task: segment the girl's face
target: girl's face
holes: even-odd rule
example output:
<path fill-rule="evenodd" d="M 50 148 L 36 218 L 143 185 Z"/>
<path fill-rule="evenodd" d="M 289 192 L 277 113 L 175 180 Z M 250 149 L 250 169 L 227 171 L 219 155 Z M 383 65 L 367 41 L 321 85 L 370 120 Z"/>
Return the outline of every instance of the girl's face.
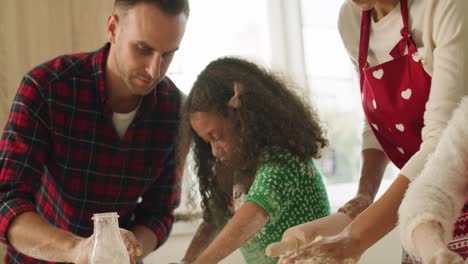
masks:
<path fill-rule="evenodd" d="M 214 157 L 224 163 L 229 164 L 234 161 L 234 153 L 232 143 L 234 138 L 233 133 L 233 128 L 229 120 L 221 114 L 212 112 L 195 112 L 190 115 L 190 124 L 200 138 L 211 146 L 211 150 Z"/>
<path fill-rule="evenodd" d="M 347 0 L 350 1 L 356 5 L 363 10 L 369 10 L 373 8 L 374 8 L 375 4 L 376 4 L 377 0 Z"/>

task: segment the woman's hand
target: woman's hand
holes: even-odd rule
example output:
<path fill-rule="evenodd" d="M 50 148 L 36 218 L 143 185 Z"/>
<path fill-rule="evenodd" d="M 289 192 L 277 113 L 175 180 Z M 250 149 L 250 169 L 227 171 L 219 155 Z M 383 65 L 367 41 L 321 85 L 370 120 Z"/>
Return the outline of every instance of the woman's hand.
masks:
<path fill-rule="evenodd" d="M 468 262 L 464 262 L 462 257 L 454 252 L 449 250 L 448 248 L 444 248 L 442 249 L 441 249 L 433 255 L 433 256 L 428 262 L 424 262 L 424 263 L 433 264 L 448 264 L 446 263 L 453 264 L 461 264 L 468 263 Z"/>
<path fill-rule="evenodd" d="M 349 201 L 338 210 L 338 212 L 346 214 L 352 218 L 353 219 L 372 204 L 372 198 L 368 195 L 358 194 L 358 195 Z M 368 183 L 369 186 L 372 183 Z"/>
<path fill-rule="evenodd" d="M 307 260 L 307 263 L 321 263 L 340 264 L 357 263 L 358 260 L 363 252 L 359 246 L 359 241 L 351 236 L 349 231 L 346 229 L 338 235 L 326 237 L 318 237 L 312 242 L 300 248 L 296 251 L 283 256 L 279 263 L 280 264 L 293 264 Z"/>
<path fill-rule="evenodd" d="M 315 240 L 317 236 L 329 236 L 338 234 L 351 222 L 351 218 L 348 215 L 340 213 L 336 213 L 329 216 L 325 217 L 306 223 L 292 227 L 285 231 L 281 241 L 270 245 L 266 250 L 266 256 L 275 257 L 297 250 L 301 247 Z"/>
<path fill-rule="evenodd" d="M 449 250 L 443 237 L 443 232 L 442 227 L 438 222 L 431 221 L 419 225 L 414 229 L 412 237 L 415 248 L 418 253 L 425 263 L 432 264 L 441 264 L 445 263 L 456 264 L 463 264 L 463 258 L 455 253 Z"/>

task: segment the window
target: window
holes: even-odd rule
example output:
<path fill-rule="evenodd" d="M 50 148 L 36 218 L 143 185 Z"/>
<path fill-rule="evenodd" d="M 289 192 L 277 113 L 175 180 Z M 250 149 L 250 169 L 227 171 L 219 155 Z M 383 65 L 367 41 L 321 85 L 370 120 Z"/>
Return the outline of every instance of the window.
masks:
<path fill-rule="evenodd" d="M 240 56 L 264 65 L 270 64 L 272 56 L 271 50 L 270 31 L 268 20 L 268 0 L 240 0 L 236 1 L 226 0 L 191 1 L 191 11 L 184 38 L 178 51 L 169 69 L 168 75 L 184 93 L 188 94 L 197 76 L 209 62 L 223 56 Z M 195 176 L 191 173 L 185 173 L 183 180 L 182 200 L 177 212 L 181 220 L 185 216 L 192 217 L 195 208 L 199 208 L 200 200 L 198 196 L 198 189 Z"/>
<path fill-rule="evenodd" d="M 318 163 L 326 179 L 327 187 L 332 207 L 339 207 L 353 196 L 357 190 L 360 175 L 361 131 L 364 120 L 361 106 L 359 82 L 358 77 L 341 41 L 337 26 L 339 10 L 344 0 L 314 1 L 301 0 L 301 20 L 303 39 L 306 77 L 308 86 L 311 92 L 312 99 L 326 125 L 331 146 Z M 379 194 L 386 190 L 391 181 L 396 174 L 396 168 L 390 165 L 382 184 Z"/>
<path fill-rule="evenodd" d="M 279 1 L 265 0 L 207 0 L 191 2 L 191 13 L 185 36 L 170 68 L 168 74 L 184 93 L 188 93 L 199 72 L 211 61 L 219 57 L 232 55 L 244 57 L 284 73 L 305 89 L 304 94 L 309 95 L 318 110 L 327 129 L 330 146 L 323 156 L 317 163 L 324 175 L 332 207 L 339 207 L 354 195 L 358 187 L 361 147 L 361 130 L 364 118 L 362 114 L 357 76 L 353 66 L 342 44 L 337 27 L 338 13 L 343 0 L 316 1 L 298 0 Z M 195 178 L 188 172 L 184 178 L 183 200 L 179 211 L 187 210 L 186 200 L 194 199 L 193 206 L 200 203 L 193 196 L 189 199 L 187 193 L 198 194 Z M 387 172 L 379 192 L 384 191 L 396 174 L 395 168 L 391 167 Z"/>
<path fill-rule="evenodd" d="M 261 64 L 269 64 L 271 59 L 270 48 L 269 26 L 267 16 L 267 4 L 268 0 L 254 0 L 256 1 L 242 0 L 233 1 L 227 0 L 205 0 L 203 1 L 192 1 L 189 22 L 187 25 L 186 32 L 179 51 L 177 52 L 168 74 L 183 92 L 188 93 L 199 72 L 211 61 L 219 57 L 232 55 L 237 56 L 241 56 Z"/>

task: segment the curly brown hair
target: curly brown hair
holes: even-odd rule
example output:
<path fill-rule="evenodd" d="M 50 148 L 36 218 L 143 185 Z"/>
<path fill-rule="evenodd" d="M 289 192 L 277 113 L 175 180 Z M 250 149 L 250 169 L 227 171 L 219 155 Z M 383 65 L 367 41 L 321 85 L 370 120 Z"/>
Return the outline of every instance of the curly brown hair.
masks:
<path fill-rule="evenodd" d="M 199 182 L 204 220 L 219 227 L 224 224 L 229 214 L 228 206 L 231 198 L 233 184 L 241 180 L 251 184 L 255 177 L 255 173 L 259 165 L 259 157 L 268 147 L 277 147 L 287 150 L 301 160 L 305 160 L 319 157 L 321 148 L 325 147 L 328 143 L 315 111 L 288 87 L 285 81 L 281 80 L 278 76 L 254 63 L 238 58 L 224 57 L 210 62 L 199 75 L 182 107 L 178 150 L 179 162 L 184 162 L 188 150 L 192 147 L 195 165 L 195 171 Z M 190 126 L 190 114 L 197 112 L 212 112 L 222 114 L 232 123 L 238 137 L 236 143 L 239 155 L 237 164 L 244 165 L 228 168 L 216 160 L 212 153 L 210 144 L 203 141 Z M 234 85 L 237 81 L 245 88 L 239 95 L 240 107 L 236 110 L 228 106 L 228 102 L 234 95 Z"/>

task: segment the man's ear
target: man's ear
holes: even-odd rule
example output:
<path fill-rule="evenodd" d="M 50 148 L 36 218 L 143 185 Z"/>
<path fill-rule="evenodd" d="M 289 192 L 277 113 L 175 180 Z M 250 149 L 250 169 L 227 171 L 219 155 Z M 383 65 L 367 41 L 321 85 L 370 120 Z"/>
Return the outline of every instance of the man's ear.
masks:
<path fill-rule="evenodd" d="M 232 108 L 237 109 L 241 106 L 241 101 L 240 103 L 239 95 L 243 93 L 245 88 L 244 85 L 239 82 L 235 82 L 234 85 L 234 93 L 233 97 L 229 100 L 228 105 L 228 106 Z"/>
<path fill-rule="evenodd" d="M 116 37 L 118 24 L 119 23 L 119 19 L 118 15 L 115 13 L 108 17 L 107 22 L 107 26 L 106 30 L 108 41 L 114 45 Z"/>

